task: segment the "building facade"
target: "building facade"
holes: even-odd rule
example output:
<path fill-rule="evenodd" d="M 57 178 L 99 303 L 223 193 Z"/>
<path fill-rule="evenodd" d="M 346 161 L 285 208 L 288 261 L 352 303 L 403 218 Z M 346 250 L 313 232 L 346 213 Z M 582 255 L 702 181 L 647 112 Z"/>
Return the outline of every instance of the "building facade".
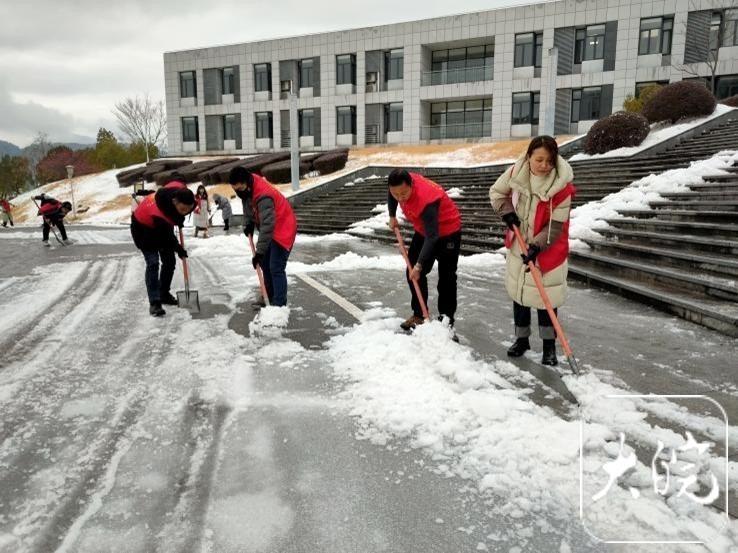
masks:
<path fill-rule="evenodd" d="M 169 153 L 245 153 L 273 151 L 290 148 L 290 94 L 296 95 L 300 143 L 302 149 L 323 150 L 341 146 L 471 140 L 494 140 L 535 135 L 546 130 L 563 135 L 586 132 L 595 120 L 620 109 L 627 96 L 636 94 L 647 84 L 716 76 L 716 94 L 720 98 L 738 94 L 738 8 L 733 0 L 563 0 L 368 28 L 165 53 L 164 58 Z"/>

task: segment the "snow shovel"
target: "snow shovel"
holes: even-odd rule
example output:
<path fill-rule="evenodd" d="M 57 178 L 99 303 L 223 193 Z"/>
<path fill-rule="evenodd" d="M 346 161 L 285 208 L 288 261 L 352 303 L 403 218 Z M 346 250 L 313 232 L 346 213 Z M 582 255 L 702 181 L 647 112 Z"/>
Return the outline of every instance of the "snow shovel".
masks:
<path fill-rule="evenodd" d="M 573 373 L 577 375 L 581 374 L 578 365 L 564 332 L 555 313 L 552 305 L 543 285 L 541 272 L 535 265 L 533 261 L 529 261 L 528 266 L 530 271 L 548 314 L 553 324 L 558 339 L 561 344 Z M 513 225 L 513 229 L 519 246 L 524 256 L 528 254 L 528 248 L 522 235 L 518 227 Z"/>
<path fill-rule="evenodd" d="M 59 237 L 56 231 L 55 227 L 49 220 L 46 216 L 42 215 L 43 220 L 49 227 L 54 236 L 58 243 L 64 246 L 68 245 L 62 241 Z M 40 206 L 36 201 L 34 197 L 32 200 L 36 206 L 40 212 Z"/>
<path fill-rule="evenodd" d="M 260 288 L 263 300 L 266 306 L 270 305 L 261 268 L 258 264 L 255 269 L 259 280 Z M 256 251 L 255 246 L 253 240 L 253 236 L 249 233 L 248 237 L 250 245 L 252 251 L 252 255 L 256 255 Z"/>
<path fill-rule="evenodd" d="M 394 226 L 394 231 L 397 241 L 398 247 L 405 261 L 408 271 L 412 273 L 412 267 L 405 247 L 403 238 L 399 228 Z M 414 280 L 412 280 L 416 296 L 419 302 L 423 316 L 426 321 L 430 320 L 429 313 L 421 292 L 418 282 Z"/>
<path fill-rule="evenodd" d="M 184 308 L 195 314 L 200 313 L 199 293 L 195 290 L 190 290 L 189 285 L 188 258 L 182 258 L 184 281 L 186 290 L 177 292 L 178 307 Z M 179 231 L 180 244 L 184 249 L 184 241 L 183 228 L 180 226 Z"/>

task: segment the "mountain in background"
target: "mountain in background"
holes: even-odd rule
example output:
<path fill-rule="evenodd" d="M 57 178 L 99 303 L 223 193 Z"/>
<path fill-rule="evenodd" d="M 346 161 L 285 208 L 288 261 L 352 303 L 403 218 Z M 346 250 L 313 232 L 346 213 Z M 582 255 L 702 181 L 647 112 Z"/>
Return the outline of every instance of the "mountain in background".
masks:
<path fill-rule="evenodd" d="M 7 155 L 12 156 L 19 156 L 22 152 L 21 148 L 14 144 L 6 141 L 0 140 L 0 157 Z"/>

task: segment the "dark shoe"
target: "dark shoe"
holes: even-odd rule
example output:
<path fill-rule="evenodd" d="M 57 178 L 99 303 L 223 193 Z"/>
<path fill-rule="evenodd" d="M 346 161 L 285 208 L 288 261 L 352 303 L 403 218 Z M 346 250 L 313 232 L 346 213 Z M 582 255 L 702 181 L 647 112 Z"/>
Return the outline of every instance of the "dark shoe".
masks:
<path fill-rule="evenodd" d="M 155 317 L 160 317 L 165 315 L 166 313 L 164 309 L 162 307 L 161 303 L 157 302 L 150 304 L 150 311 L 149 309 L 150 315 L 151 315 Z"/>
<path fill-rule="evenodd" d="M 167 292 L 161 294 L 161 302 L 159 303 L 166 305 L 178 305 L 178 301 L 171 293 Z"/>
<path fill-rule="evenodd" d="M 424 320 L 423 318 L 416 315 L 413 315 L 400 325 L 403 330 L 408 331 L 413 329 L 417 326 L 423 324 Z"/>
<path fill-rule="evenodd" d="M 530 345 L 529 340 L 526 336 L 522 338 L 517 338 L 513 344 L 507 351 L 507 355 L 510 357 L 521 357 L 524 353 L 530 349 Z"/>
<path fill-rule="evenodd" d="M 257 311 L 261 309 L 266 307 L 266 304 L 263 299 L 261 299 L 255 301 L 251 303 L 251 306 L 254 311 Z"/>
<path fill-rule="evenodd" d="M 442 323 L 447 319 L 452 341 L 459 343 L 459 339 L 454 330 L 454 319 L 449 317 L 445 315 L 439 315 L 437 318 L 438 321 Z"/>
<path fill-rule="evenodd" d="M 542 364 L 549 366 L 556 366 L 558 362 L 556 355 L 556 351 L 555 340 L 543 340 L 543 347 Z"/>

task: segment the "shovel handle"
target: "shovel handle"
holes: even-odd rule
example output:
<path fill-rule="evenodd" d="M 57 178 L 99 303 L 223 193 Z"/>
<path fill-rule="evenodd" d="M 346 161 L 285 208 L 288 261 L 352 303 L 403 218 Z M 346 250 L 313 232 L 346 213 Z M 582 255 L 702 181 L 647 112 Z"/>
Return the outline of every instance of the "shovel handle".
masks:
<path fill-rule="evenodd" d="M 185 288 L 185 292 L 189 298 L 189 278 L 188 265 L 187 258 L 182 258 L 183 270 Z M 179 226 L 179 233 L 180 245 L 184 250 L 184 239 L 183 228 Z"/>
<path fill-rule="evenodd" d="M 413 270 L 405 247 L 403 238 L 400 230 L 396 225 L 393 229 L 397 240 L 398 247 L 405 261 L 409 277 L 409 273 Z M 429 313 L 421 292 L 418 282 L 414 280 L 410 280 L 412 281 L 416 296 L 420 305 L 423 316 L 425 320 L 430 320 Z"/>
<path fill-rule="evenodd" d="M 255 268 L 259 282 L 262 296 L 265 303 L 268 307 L 270 305 L 261 267 L 259 265 Z M 256 255 L 256 251 L 252 234 L 247 234 L 252 253 L 252 255 Z"/>
<path fill-rule="evenodd" d="M 557 336 L 568 359 L 574 358 L 571 348 L 565 334 L 543 285 L 541 272 L 535 265 L 534 261 L 529 261 L 528 266 L 540 295 L 557 334 Z M 518 227 L 513 225 L 513 229 L 517 242 L 524 256 L 528 254 L 528 247 Z M 572 366 L 578 374 L 576 362 Z"/>

